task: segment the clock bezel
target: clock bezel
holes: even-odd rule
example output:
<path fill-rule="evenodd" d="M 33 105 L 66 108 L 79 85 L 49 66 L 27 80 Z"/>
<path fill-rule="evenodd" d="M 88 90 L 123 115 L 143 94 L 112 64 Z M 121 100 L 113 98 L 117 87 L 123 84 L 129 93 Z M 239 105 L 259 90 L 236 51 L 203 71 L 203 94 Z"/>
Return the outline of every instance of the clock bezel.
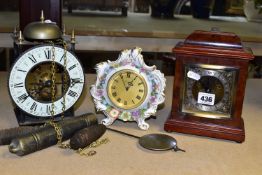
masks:
<path fill-rule="evenodd" d="M 196 63 L 194 64 L 191 63 L 187 64 L 183 64 L 183 68 L 182 73 L 183 71 L 182 80 L 182 84 L 180 93 L 180 107 L 179 107 L 181 112 L 184 113 L 199 117 L 214 119 L 229 119 L 231 118 L 234 111 L 233 107 L 235 104 L 236 87 L 239 73 L 239 71 L 236 67 L 220 65 L 208 64 L 202 64 Z M 230 101 L 231 101 L 230 106 L 230 112 L 226 114 L 220 113 L 219 111 L 215 112 L 214 112 L 207 110 L 201 109 L 201 107 L 196 106 L 197 109 L 193 110 L 187 109 L 185 109 L 185 102 L 187 94 L 188 87 L 187 84 L 187 73 L 187 67 L 188 69 L 193 68 L 197 68 L 202 69 L 205 71 L 217 72 L 221 74 L 222 71 L 228 71 L 232 72 L 232 81 L 231 85 L 233 85 L 226 90 L 228 90 L 230 94 L 226 95 L 228 96 Z M 211 77 L 215 77 L 221 82 L 224 87 L 226 82 L 227 83 L 228 87 L 231 84 L 227 82 L 224 76 L 224 81 L 223 79 L 216 76 L 211 76 L 210 74 Z M 196 100 L 194 98 L 193 100 L 195 104 L 198 105 Z M 225 96 L 220 100 L 224 100 Z M 189 102 L 192 104 L 193 106 L 193 102 Z M 219 104 L 217 104 L 213 106 L 217 106 Z M 202 75 L 203 77 L 203 74 L 201 74 L 200 79 Z"/>
<path fill-rule="evenodd" d="M 12 101 L 16 109 L 15 108 L 16 113 L 20 113 L 19 111 L 23 112 L 24 113 L 28 116 L 35 118 L 44 119 L 50 118 L 52 114 L 48 115 L 38 115 L 31 113 L 25 110 L 20 106 L 19 106 L 15 100 L 13 95 L 11 92 L 10 82 L 11 76 L 15 68 L 19 62 L 24 57 L 33 50 L 38 49 L 42 47 L 44 49 L 50 47 L 51 47 L 52 50 L 53 45 L 49 44 L 40 44 L 42 45 L 37 45 L 28 49 L 21 54 L 19 56 L 15 61 L 12 66 L 9 73 L 8 84 L 8 91 Z M 82 73 L 78 72 L 81 74 L 83 82 L 81 82 L 82 85 L 78 91 L 79 93 L 75 100 L 74 99 L 70 105 L 66 105 L 65 111 L 64 112 L 67 113 L 67 111 L 71 109 L 78 101 L 82 95 L 84 90 L 85 83 L 85 79 L 84 70 L 81 63 L 78 59 L 76 55 L 70 51 L 67 50 L 67 55 L 68 54 L 71 54 L 71 56 L 74 60 L 72 61 L 77 61 L 78 66 Z M 38 61 L 35 65 L 30 67 L 26 73 L 26 75 L 23 82 L 24 88 L 27 94 L 28 95 L 29 95 L 28 91 L 25 86 L 25 82 L 28 74 L 35 66 L 38 66 L 43 63 L 52 62 L 51 58 L 50 60 L 45 61 L 37 60 Z M 69 89 L 68 87 L 67 92 L 63 93 L 66 94 L 69 92 L 70 88 L 72 82 L 71 81 L 72 75 L 68 72 L 68 68 L 69 66 L 67 64 L 67 73 L 69 76 L 70 80 L 69 85 Z M 63 113 L 62 109 L 60 112 L 55 111 L 55 113 L 53 117 L 57 117 Z M 54 45 L 55 48 L 62 49 L 64 53 L 64 49 L 62 46 Z M 57 102 L 62 100 L 63 96 L 60 96 L 62 97 L 58 99 L 54 102 Z M 55 59 L 56 64 L 63 66 L 64 65 L 59 62 L 58 63 Z M 37 101 L 38 102 L 36 103 L 45 104 L 50 104 L 43 102 Z M 32 98 L 35 102 L 36 100 L 31 97 L 29 98 Z M 68 55 L 67 56 L 68 59 Z"/>
<path fill-rule="evenodd" d="M 112 74 L 109 79 L 108 79 L 106 84 L 107 86 L 107 92 L 106 94 L 112 105 L 118 109 L 123 110 L 132 111 L 137 109 L 137 107 L 141 106 L 147 99 L 149 95 L 149 94 L 152 90 L 147 87 L 151 87 L 148 84 L 150 83 L 146 78 L 144 74 L 139 72 L 131 67 L 127 67 L 127 68 L 124 67 L 120 69 L 115 71 L 116 72 L 112 72 Z M 112 98 L 113 98 L 111 93 L 110 92 L 109 87 L 110 89 L 110 82 L 115 76 L 119 76 L 118 74 L 122 73 L 120 72 L 131 72 L 137 75 L 143 83 L 145 90 L 143 97 L 139 102 L 140 103 L 135 104 L 134 107 L 127 107 L 125 108 L 124 106 L 122 107 L 114 102 L 113 102 Z"/>

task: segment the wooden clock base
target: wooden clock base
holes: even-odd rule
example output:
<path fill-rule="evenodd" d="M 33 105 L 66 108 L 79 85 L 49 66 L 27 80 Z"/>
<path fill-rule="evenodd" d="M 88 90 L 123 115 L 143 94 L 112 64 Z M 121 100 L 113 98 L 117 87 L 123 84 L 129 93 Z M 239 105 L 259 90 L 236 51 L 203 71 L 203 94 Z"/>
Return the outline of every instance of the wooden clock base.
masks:
<path fill-rule="evenodd" d="M 221 123 L 209 122 L 208 120 L 214 121 L 212 120 L 218 120 L 216 119 L 208 119 L 191 116 L 181 114 L 177 113 L 171 113 L 170 117 L 166 122 L 164 126 L 165 131 L 170 132 L 174 131 L 177 132 L 197 135 L 210 137 L 214 138 L 230 140 L 235 141 L 239 143 L 242 143 L 245 139 L 244 123 L 242 118 L 240 118 L 238 122 L 234 122 L 234 125 L 221 125 Z"/>

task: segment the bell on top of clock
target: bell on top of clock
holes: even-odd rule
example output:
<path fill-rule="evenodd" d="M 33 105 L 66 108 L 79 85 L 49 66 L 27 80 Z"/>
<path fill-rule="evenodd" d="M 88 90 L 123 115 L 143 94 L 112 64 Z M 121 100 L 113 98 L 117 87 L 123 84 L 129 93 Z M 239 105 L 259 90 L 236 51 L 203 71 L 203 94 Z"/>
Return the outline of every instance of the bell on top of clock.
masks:
<path fill-rule="evenodd" d="M 56 23 L 49 20 L 45 20 L 44 17 L 43 11 L 41 11 L 41 14 L 40 21 L 30 23 L 24 28 L 23 33 L 25 39 L 30 41 L 33 40 L 54 40 L 61 39 L 62 37 L 62 33 L 60 29 L 56 24 Z"/>
<path fill-rule="evenodd" d="M 10 96 L 14 105 L 14 109 L 19 125 L 25 125 L 40 124 L 45 122 L 52 118 L 58 120 L 64 116 L 74 116 L 74 107 L 83 92 L 84 84 L 84 72 L 81 64 L 73 52 L 75 47 L 75 36 L 73 30 L 70 41 L 69 36 L 65 35 L 65 30 L 61 31 L 57 24 L 48 20 L 44 20 L 43 12 L 41 12 L 41 20 L 37 22 L 32 22 L 26 25 L 23 32 L 19 31 L 19 35 L 15 29 L 13 40 L 14 38 L 14 56 L 8 82 Z"/>
<path fill-rule="evenodd" d="M 63 46 L 62 42 L 61 41 L 65 42 L 67 46 L 67 50 L 69 50 L 73 52 L 75 52 L 75 37 L 74 30 L 72 30 L 71 36 L 66 35 L 65 27 L 64 25 L 63 30 L 60 29 L 58 25 L 54 22 L 49 20 L 45 20 L 44 13 L 45 12 L 41 11 L 40 21 L 32 22 L 26 25 L 23 31 L 18 31 L 16 26 L 13 33 L 14 47 L 14 58 L 15 60 L 18 56 L 20 54 L 24 51 L 33 46 L 40 44 L 50 44 L 50 41 L 56 44 Z M 14 61 L 13 59 L 12 62 Z"/>

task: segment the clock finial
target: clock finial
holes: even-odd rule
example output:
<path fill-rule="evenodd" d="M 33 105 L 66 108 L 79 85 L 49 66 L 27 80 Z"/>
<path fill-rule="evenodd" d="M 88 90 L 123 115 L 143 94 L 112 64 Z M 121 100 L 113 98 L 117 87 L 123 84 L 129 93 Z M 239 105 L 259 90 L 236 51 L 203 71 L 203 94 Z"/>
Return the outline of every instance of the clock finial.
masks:
<path fill-rule="evenodd" d="M 71 43 L 75 43 L 76 39 L 75 41 L 75 32 L 73 28 L 71 35 Z"/>
<path fill-rule="evenodd" d="M 43 10 L 41 10 L 41 14 L 40 19 L 41 22 L 44 22 L 45 18 L 44 19 L 44 14 Z"/>
<path fill-rule="evenodd" d="M 15 38 L 17 38 L 17 26 L 15 26 L 13 32 L 14 39 Z"/>
<path fill-rule="evenodd" d="M 62 33 L 63 36 L 67 35 L 66 34 L 66 29 L 65 24 L 63 24 Z"/>
<path fill-rule="evenodd" d="M 19 31 L 18 40 L 18 41 L 20 45 L 23 41 L 23 36 L 21 30 Z"/>

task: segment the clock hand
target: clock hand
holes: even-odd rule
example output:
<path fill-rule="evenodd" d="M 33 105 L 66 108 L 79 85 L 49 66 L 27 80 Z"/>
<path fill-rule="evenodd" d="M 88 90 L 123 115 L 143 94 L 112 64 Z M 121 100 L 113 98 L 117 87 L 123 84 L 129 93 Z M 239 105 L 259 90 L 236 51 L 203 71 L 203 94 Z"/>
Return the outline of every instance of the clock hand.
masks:
<path fill-rule="evenodd" d="M 211 81 L 209 77 L 208 80 L 208 89 L 206 90 L 208 94 L 209 92 L 210 94 L 211 89 L 210 88 L 210 81 Z"/>
<path fill-rule="evenodd" d="M 130 87 L 133 86 L 133 81 L 138 77 L 136 76 L 132 81 L 128 82 L 128 85 L 126 89 L 129 90 Z"/>
<path fill-rule="evenodd" d="M 42 83 L 29 83 L 29 85 L 41 85 L 45 86 L 49 84 L 44 82 Z M 55 84 L 64 84 L 61 82 L 55 82 Z M 83 83 L 82 81 L 81 83 Z"/>
<path fill-rule="evenodd" d="M 128 82 L 128 87 L 134 86 L 133 85 L 133 83 L 132 82 Z"/>
<path fill-rule="evenodd" d="M 124 80 L 122 76 L 122 75 L 121 73 L 120 77 L 127 92 L 128 89 L 125 84 Z"/>
<path fill-rule="evenodd" d="M 209 93 L 209 86 L 210 82 L 209 84 L 209 79 L 207 80 L 204 76 L 204 78 L 200 80 L 201 84 L 203 88 L 206 93 Z"/>
<path fill-rule="evenodd" d="M 80 80 L 78 81 L 72 81 L 70 87 L 74 87 L 73 86 L 78 83 L 85 83 L 80 81 Z"/>

